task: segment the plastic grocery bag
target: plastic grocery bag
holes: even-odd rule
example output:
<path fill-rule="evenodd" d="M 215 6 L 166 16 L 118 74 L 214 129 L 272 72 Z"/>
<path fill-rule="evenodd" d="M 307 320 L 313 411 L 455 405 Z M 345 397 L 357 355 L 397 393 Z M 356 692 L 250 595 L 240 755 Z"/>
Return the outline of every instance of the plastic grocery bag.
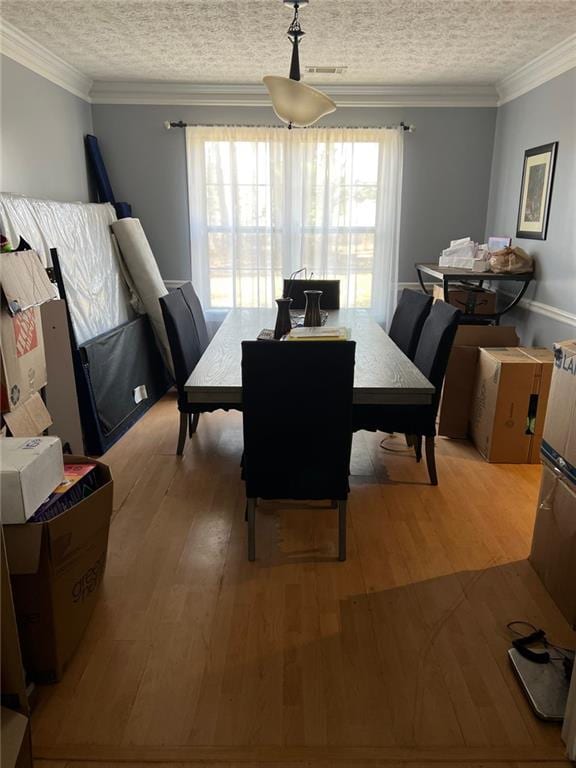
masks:
<path fill-rule="evenodd" d="M 499 251 L 492 253 L 490 260 L 490 268 L 492 272 L 499 273 L 521 273 L 532 272 L 534 268 L 534 262 L 533 257 L 528 254 L 520 247 L 508 247 Z"/>

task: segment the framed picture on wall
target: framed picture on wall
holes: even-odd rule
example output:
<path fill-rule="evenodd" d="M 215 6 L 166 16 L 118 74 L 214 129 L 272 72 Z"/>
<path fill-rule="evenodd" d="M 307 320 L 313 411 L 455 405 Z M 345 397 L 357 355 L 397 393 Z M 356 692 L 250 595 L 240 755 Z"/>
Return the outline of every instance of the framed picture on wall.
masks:
<path fill-rule="evenodd" d="M 542 240 L 546 238 L 551 196 L 558 142 L 548 144 L 533 148 L 525 151 L 517 226 L 516 237 Z"/>

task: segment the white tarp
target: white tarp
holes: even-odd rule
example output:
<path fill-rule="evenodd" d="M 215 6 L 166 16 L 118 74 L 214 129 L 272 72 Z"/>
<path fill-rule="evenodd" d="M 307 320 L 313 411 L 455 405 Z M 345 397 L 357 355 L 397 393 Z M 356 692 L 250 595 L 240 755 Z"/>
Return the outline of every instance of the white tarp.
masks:
<path fill-rule="evenodd" d="M 51 265 L 50 248 L 57 249 L 70 312 L 77 343 L 85 342 L 134 318 L 134 313 L 130 304 L 128 289 L 115 253 L 110 226 L 117 219 L 113 207 L 107 204 L 63 203 L 0 193 L 0 214 L 4 232 L 15 248 L 21 236 L 38 252 L 45 265 Z"/>
<path fill-rule="evenodd" d="M 158 298 L 167 294 L 166 288 L 153 253 L 139 219 L 135 218 L 123 218 L 112 223 L 112 229 L 116 237 L 123 261 L 135 290 L 142 302 L 145 311 L 148 315 L 160 350 L 168 369 L 174 374 L 169 344 Z"/>

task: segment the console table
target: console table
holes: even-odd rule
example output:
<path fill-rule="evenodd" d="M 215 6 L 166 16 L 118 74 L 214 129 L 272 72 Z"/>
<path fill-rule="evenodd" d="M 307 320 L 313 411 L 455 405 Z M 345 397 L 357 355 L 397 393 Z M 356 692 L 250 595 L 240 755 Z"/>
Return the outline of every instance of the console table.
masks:
<path fill-rule="evenodd" d="M 467 269 L 448 267 L 442 267 L 437 264 L 429 263 L 417 263 L 415 265 L 420 285 L 425 293 L 430 294 L 422 275 L 428 275 L 443 284 L 444 300 L 448 302 L 449 298 L 448 290 L 450 283 L 460 283 L 474 287 L 482 288 L 485 281 L 505 282 L 513 282 L 517 284 L 517 289 L 515 294 L 510 300 L 508 304 L 499 311 L 492 314 L 467 314 L 463 316 L 465 322 L 499 324 L 500 317 L 517 305 L 524 295 L 530 282 L 533 278 L 533 272 L 527 273 L 500 273 L 486 272 L 480 273 Z"/>

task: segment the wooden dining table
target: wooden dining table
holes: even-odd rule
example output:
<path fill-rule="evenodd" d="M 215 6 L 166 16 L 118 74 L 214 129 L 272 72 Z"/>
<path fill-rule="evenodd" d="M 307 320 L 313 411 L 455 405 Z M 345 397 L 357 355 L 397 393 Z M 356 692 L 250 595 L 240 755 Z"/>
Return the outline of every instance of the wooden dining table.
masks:
<path fill-rule="evenodd" d="M 435 391 L 434 387 L 411 361 L 395 344 L 367 310 L 348 310 L 328 311 L 327 325 L 349 328 L 351 340 L 356 341 L 356 357 L 353 398 L 353 404 L 374 405 L 404 404 L 409 405 L 427 404 L 431 402 Z M 262 308 L 258 309 L 231 309 L 184 386 L 190 403 L 211 405 L 222 403 L 229 407 L 242 406 L 241 342 L 245 340 L 255 340 L 262 329 L 274 327 L 276 314 L 275 309 Z"/>

